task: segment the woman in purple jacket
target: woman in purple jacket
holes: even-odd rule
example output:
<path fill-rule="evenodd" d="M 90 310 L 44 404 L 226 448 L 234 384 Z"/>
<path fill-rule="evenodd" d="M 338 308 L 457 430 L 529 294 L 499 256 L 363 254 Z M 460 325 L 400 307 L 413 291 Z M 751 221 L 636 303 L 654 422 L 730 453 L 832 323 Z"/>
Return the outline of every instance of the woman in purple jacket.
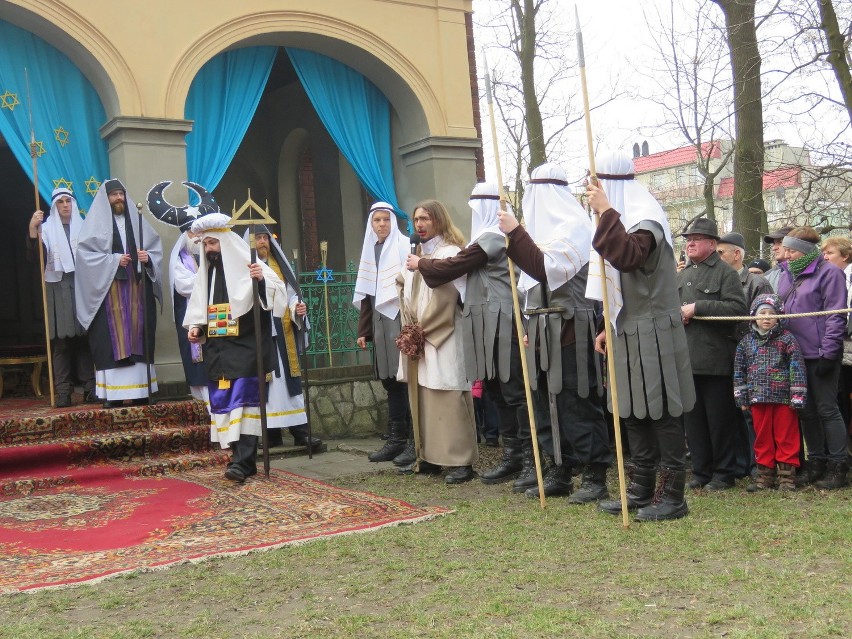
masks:
<path fill-rule="evenodd" d="M 788 328 L 798 340 L 806 364 L 808 385 L 807 392 L 807 404 L 800 414 L 801 427 L 808 453 L 807 466 L 797 479 L 798 485 L 813 484 L 822 489 L 836 489 L 846 485 L 848 468 L 845 429 L 836 398 L 847 315 L 839 313 L 822 316 L 788 319 Z M 778 292 L 789 314 L 840 309 L 846 308 L 846 287 L 843 272 L 837 267 L 824 259 L 819 250 L 820 235 L 812 227 L 799 227 L 792 230 L 782 241 L 788 260 L 783 264 L 778 286 Z"/>

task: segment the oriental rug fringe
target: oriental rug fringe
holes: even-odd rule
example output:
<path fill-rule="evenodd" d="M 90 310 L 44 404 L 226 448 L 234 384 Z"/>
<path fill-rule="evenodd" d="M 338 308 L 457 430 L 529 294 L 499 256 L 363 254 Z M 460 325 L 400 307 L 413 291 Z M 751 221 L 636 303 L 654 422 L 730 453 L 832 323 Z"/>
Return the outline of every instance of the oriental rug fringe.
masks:
<path fill-rule="evenodd" d="M 27 495 L 15 494 L 0 496 L 0 594 L 79 585 L 133 572 L 156 570 L 183 563 L 273 549 L 332 536 L 376 530 L 388 526 L 425 521 L 452 512 L 440 507 L 417 507 L 399 500 L 341 488 L 283 471 L 273 471 L 269 479 L 258 475 L 239 485 L 224 479 L 221 467 L 195 469 L 173 475 L 146 477 L 115 473 L 85 477 L 59 485 L 35 490 Z"/>

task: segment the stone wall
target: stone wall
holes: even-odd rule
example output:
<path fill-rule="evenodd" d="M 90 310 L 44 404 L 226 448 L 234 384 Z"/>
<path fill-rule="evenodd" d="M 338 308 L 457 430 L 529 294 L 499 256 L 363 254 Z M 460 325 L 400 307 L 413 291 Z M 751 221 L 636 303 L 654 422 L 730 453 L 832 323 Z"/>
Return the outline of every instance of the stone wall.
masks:
<path fill-rule="evenodd" d="M 370 437 L 386 431 L 388 416 L 388 409 L 386 393 L 379 381 L 368 379 L 356 380 L 332 381 L 311 384 L 310 393 L 310 403 L 312 430 L 322 437 L 338 439 L 346 438 Z"/>

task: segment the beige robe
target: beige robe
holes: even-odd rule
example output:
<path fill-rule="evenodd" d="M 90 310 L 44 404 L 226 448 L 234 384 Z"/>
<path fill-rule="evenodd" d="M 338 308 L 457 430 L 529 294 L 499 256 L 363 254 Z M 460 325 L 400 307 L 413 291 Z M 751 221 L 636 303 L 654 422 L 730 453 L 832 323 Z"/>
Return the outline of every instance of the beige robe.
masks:
<path fill-rule="evenodd" d="M 417 322 L 422 326 L 426 340 L 424 356 L 416 362 L 417 384 L 407 384 L 412 409 L 418 405 L 418 417 L 415 426 L 419 424 L 420 458 L 431 463 L 444 466 L 464 466 L 474 464 L 478 458 L 478 451 L 472 399 L 465 372 L 461 310 L 458 291 L 453 282 L 431 289 L 424 283 L 420 274 L 405 271 L 396 278 L 399 289 L 403 324 Z M 445 258 L 457 254 L 460 248 L 438 242 L 436 246 L 424 245 L 431 253 L 424 253 L 421 257 Z M 411 362 L 401 353 L 398 380 L 408 382 Z"/>

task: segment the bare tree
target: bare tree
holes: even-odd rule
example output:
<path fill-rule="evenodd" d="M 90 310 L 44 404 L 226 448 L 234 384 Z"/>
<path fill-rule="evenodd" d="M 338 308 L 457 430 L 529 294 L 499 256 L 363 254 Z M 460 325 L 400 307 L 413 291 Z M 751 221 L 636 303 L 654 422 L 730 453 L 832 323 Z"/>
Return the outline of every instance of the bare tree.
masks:
<path fill-rule="evenodd" d="M 656 63 L 643 74 L 654 89 L 647 98 L 662 108 L 664 119 L 657 128 L 676 132 L 695 148 L 697 173 L 702 177 L 700 192 L 703 205 L 700 214 L 715 220 L 715 180 L 730 161 L 735 147 L 721 144 L 721 140 L 731 138 L 730 123 L 732 116 L 732 83 L 729 65 L 723 55 L 726 47 L 726 35 L 724 27 L 720 26 L 710 6 L 711 0 L 700 0 L 683 14 L 672 0 L 666 12 L 658 9 L 645 15 L 649 30 L 654 36 Z M 689 207 L 682 221 L 687 224 L 695 218 L 693 207 Z M 695 200 L 694 187 L 688 187 L 690 192 L 681 194 L 686 200 Z"/>

